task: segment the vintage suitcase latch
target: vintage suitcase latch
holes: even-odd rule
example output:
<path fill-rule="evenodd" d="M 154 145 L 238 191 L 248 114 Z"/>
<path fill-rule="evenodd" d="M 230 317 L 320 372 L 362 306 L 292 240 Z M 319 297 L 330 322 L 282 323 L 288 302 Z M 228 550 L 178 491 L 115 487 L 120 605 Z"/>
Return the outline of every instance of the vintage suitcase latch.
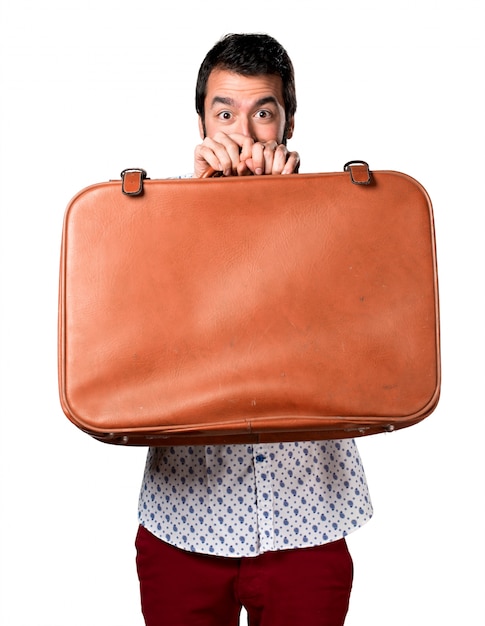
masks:
<path fill-rule="evenodd" d="M 344 172 L 350 172 L 351 182 L 357 185 L 371 185 L 371 175 L 370 171 L 369 166 L 365 161 L 356 160 L 347 162 L 344 166 Z"/>
<path fill-rule="evenodd" d="M 123 194 L 131 196 L 143 195 L 143 182 L 147 177 L 147 173 L 144 169 L 138 168 L 132 168 L 130 169 L 126 169 L 121 172 L 122 186 L 122 190 Z"/>

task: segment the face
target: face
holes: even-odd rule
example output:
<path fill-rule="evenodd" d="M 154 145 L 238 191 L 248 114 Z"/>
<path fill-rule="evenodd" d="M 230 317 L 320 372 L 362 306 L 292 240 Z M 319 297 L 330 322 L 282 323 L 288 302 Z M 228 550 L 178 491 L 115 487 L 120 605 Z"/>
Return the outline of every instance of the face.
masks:
<path fill-rule="evenodd" d="M 258 142 L 267 142 L 273 140 L 280 144 L 293 135 L 293 119 L 286 123 L 281 77 L 274 75 L 245 76 L 228 71 L 216 69 L 210 73 L 207 84 L 207 92 L 205 100 L 205 125 L 199 118 L 199 127 L 202 139 L 206 136 L 211 137 L 219 131 L 229 134 L 236 133 L 247 136 Z"/>

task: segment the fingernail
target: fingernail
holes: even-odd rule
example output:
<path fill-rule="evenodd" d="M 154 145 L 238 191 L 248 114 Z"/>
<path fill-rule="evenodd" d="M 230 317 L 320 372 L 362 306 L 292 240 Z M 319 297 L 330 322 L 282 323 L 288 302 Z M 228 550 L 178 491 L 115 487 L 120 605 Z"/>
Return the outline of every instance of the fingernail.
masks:
<path fill-rule="evenodd" d="M 256 175 L 260 175 L 263 174 L 263 169 L 261 168 L 256 168 L 255 173 Z"/>

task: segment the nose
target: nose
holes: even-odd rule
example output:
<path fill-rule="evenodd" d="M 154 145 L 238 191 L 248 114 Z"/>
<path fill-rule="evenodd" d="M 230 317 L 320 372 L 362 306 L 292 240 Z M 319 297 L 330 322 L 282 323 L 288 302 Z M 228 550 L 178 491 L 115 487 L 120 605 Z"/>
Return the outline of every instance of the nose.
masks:
<path fill-rule="evenodd" d="M 241 134 L 247 137 L 252 137 L 250 138 L 255 139 L 254 132 L 252 125 L 250 116 L 244 114 L 238 115 L 238 122 L 236 132 Z"/>

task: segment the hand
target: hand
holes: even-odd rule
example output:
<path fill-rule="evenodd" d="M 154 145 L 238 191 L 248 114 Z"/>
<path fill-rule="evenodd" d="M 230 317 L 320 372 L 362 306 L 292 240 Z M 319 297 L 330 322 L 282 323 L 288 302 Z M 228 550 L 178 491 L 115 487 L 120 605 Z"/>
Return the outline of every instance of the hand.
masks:
<path fill-rule="evenodd" d="M 269 174 L 273 175 L 297 173 L 300 163 L 300 159 L 297 152 L 290 152 L 285 145 L 279 144 L 275 141 L 267 142 L 255 142 L 252 147 L 251 157 L 245 159 L 246 167 L 255 175 Z"/>
<path fill-rule="evenodd" d="M 229 135 L 222 132 L 218 132 L 212 137 L 206 137 L 201 144 L 196 147 L 194 157 L 194 173 L 195 177 L 200 177 L 210 168 L 222 173 L 224 176 L 241 175 L 250 175 L 251 173 L 245 165 L 245 160 L 251 156 L 254 141 L 249 137 L 238 134 L 233 134 Z"/>
<path fill-rule="evenodd" d="M 297 172 L 300 162 L 298 152 L 290 152 L 285 146 L 274 141 L 262 142 L 256 142 L 247 136 L 239 134 L 226 134 L 218 131 L 212 138 L 206 137 L 201 144 L 196 147 L 194 158 L 194 173 L 196 177 L 202 176 L 206 170 L 210 168 L 220 172 L 225 176 L 236 176 L 271 174 L 288 174 Z"/>

